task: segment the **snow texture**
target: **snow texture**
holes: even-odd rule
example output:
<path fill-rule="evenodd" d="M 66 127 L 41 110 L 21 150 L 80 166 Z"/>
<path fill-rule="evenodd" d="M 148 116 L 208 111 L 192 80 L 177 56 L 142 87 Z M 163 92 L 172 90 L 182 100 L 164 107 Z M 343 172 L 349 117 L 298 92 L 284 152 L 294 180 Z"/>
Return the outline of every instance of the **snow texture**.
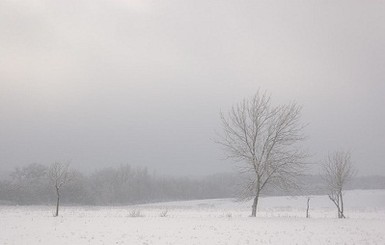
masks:
<path fill-rule="evenodd" d="M 0 206 L 0 244 L 32 245 L 37 244 L 149 244 L 280 244 L 385 244 L 385 190 L 357 190 L 345 192 L 345 213 L 348 219 L 336 219 L 337 212 L 326 196 L 311 196 L 310 211 L 311 218 L 305 219 L 306 203 L 307 197 L 265 197 L 261 199 L 256 219 L 249 217 L 251 210 L 251 202 L 238 202 L 232 199 L 201 200 L 115 207 L 62 207 L 59 217 L 52 217 L 54 207 L 42 206 Z"/>

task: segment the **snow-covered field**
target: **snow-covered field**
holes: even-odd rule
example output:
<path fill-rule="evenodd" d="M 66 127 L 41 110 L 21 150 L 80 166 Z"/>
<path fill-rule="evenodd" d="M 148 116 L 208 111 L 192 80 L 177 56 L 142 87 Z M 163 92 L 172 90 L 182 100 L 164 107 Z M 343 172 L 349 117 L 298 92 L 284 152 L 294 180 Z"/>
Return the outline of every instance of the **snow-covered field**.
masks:
<path fill-rule="evenodd" d="M 0 244 L 32 245 L 37 244 L 185 244 L 364 244 L 385 244 L 385 190 L 358 190 L 345 192 L 345 206 L 347 219 L 342 220 L 336 219 L 336 210 L 326 196 L 312 196 L 310 204 L 310 219 L 305 219 L 306 197 L 266 197 L 261 199 L 257 218 L 249 218 L 251 202 L 237 202 L 232 199 L 201 200 L 193 201 L 161 203 L 132 206 L 114 207 L 63 207 L 59 217 L 52 217 L 53 207 L 39 206 L 22 207 L 8 206 L 0 206 Z M 141 217 L 132 217 L 134 209 Z"/>

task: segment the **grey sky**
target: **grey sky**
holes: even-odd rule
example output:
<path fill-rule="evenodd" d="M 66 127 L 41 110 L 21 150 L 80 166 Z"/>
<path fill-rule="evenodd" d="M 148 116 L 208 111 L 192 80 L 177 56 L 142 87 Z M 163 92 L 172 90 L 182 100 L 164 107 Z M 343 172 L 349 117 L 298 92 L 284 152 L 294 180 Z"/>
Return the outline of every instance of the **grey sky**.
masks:
<path fill-rule="evenodd" d="M 48 164 L 55 160 L 71 160 L 74 167 L 84 170 L 127 163 L 146 166 L 161 173 L 193 175 L 230 171 L 232 164 L 222 160 L 223 155 L 219 147 L 212 142 L 216 131 L 220 131 L 219 113 L 245 97 L 251 96 L 259 88 L 270 92 L 275 103 L 285 103 L 295 100 L 304 107 L 303 118 L 309 125 L 306 130 L 309 137 L 306 144 L 316 161 L 324 158 L 328 151 L 349 148 L 360 174 L 385 174 L 385 95 L 385 1 L 227 1 L 213 1 L 77 0 L 55 1 L 33 0 L 1 0 L 0 5 L 0 171 L 33 162 Z"/>

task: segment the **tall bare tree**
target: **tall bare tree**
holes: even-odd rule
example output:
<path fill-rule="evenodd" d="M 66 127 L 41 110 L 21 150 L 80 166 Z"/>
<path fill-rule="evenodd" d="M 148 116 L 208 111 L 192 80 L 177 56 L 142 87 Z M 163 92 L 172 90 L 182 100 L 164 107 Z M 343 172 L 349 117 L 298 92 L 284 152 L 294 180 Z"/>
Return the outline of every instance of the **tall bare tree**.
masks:
<path fill-rule="evenodd" d="M 71 180 L 70 176 L 69 167 L 69 163 L 61 162 L 54 162 L 50 167 L 48 173 L 49 178 L 51 185 L 53 185 L 54 186 L 57 198 L 56 207 L 56 211 L 54 216 L 57 217 L 59 214 L 59 210 L 60 198 L 62 187 L 66 184 Z"/>
<path fill-rule="evenodd" d="M 245 196 L 254 197 L 251 216 L 256 217 L 258 201 L 261 192 L 266 186 L 277 187 L 287 190 L 293 187 L 298 187 L 297 183 L 297 177 L 302 174 L 306 165 L 304 162 L 306 155 L 297 144 L 304 140 L 303 129 L 304 126 L 300 123 L 301 111 L 301 107 L 294 103 L 284 105 L 272 106 L 270 97 L 265 93 L 261 93 L 258 91 L 255 96 L 234 105 L 227 115 L 221 113 L 221 117 L 223 126 L 223 133 L 217 142 L 222 145 L 228 156 L 238 162 L 238 166 L 241 173 L 246 173 L 248 177 L 244 190 Z"/>
<path fill-rule="evenodd" d="M 352 165 L 351 160 L 351 156 L 350 152 L 339 151 L 333 153 L 329 155 L 326 161 L 323 165 L 324 174 L 323 176 L 327 186 L 328 196 L 330 200 L 334 203 L 337 209 L 338 214 L 338 218 L 345 218 L 344 211 L 343 193 L 343 189 L 347 182 L 355 175 L 355 171 Z"/>

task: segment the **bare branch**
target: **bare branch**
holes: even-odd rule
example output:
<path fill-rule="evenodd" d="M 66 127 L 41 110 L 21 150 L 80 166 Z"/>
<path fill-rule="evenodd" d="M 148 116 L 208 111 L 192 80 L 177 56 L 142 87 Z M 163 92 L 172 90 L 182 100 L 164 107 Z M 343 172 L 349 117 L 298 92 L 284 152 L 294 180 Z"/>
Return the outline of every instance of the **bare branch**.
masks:
<path fill-rule="evenodd" d="M 71 181 L 71 176 L 69 170 L 69 163 L 67 162 L 54 162 L 50 167 L 48 172 L 48 176 L 51 184 L 52 184 L 55 189 L 56 194 L 57 196 L 56 211 L 55 216 L 58 216 L 59 212 L 59 204 L 60 200 L 61 188 L 66 184 Z"/>
<path fill-rule="evenodd" d="M 353 168 L 351 161 L 351 156 L 350 152 L 339 151 L 328 155 L 327 159 L 323 165 L 323 177 L 326 184 L 327 189 L 329 193 L 328 196 L 330 200 L 334 203 L 337 209 L 338 213 L 338 218 L 345 218 L 343 211 L 344 211 L 343 202 L 343 195 L 342 191 L 347 182 L 355 175 L 355 171 Z"/>
<path fill-rule="evenodd" d="M 306 156 L 302 151 L 298 150 L 297 144 L 305 139 L 302 133 L 304 126 L 300 124 L 301 111 L 301 107 L 294 103 L 278 106 L 272 106 L 270 97 L 265 93 L 261 93 L 258 91 L 256 95 L 249 99 L 245 99 L 241 102 L 233 106 L 227 115 L 220 113 L 223 129 L 223 133 L 217 142 L 222 146 L 228 157 L 238 162 L 243 163 L 238 166 L 239 172 L 248 174 L 252 173 L 253 178 L 248 178 L 244 193 L 246 196 L 253 192 L 255 195 L 255 203 L 252 215 L 254 216 L 259 193 L 268 185 L 285 189 L 289 187 L 297 187 L 295 180 L 303 171 L 305 165 L 303 161 Z"/>

